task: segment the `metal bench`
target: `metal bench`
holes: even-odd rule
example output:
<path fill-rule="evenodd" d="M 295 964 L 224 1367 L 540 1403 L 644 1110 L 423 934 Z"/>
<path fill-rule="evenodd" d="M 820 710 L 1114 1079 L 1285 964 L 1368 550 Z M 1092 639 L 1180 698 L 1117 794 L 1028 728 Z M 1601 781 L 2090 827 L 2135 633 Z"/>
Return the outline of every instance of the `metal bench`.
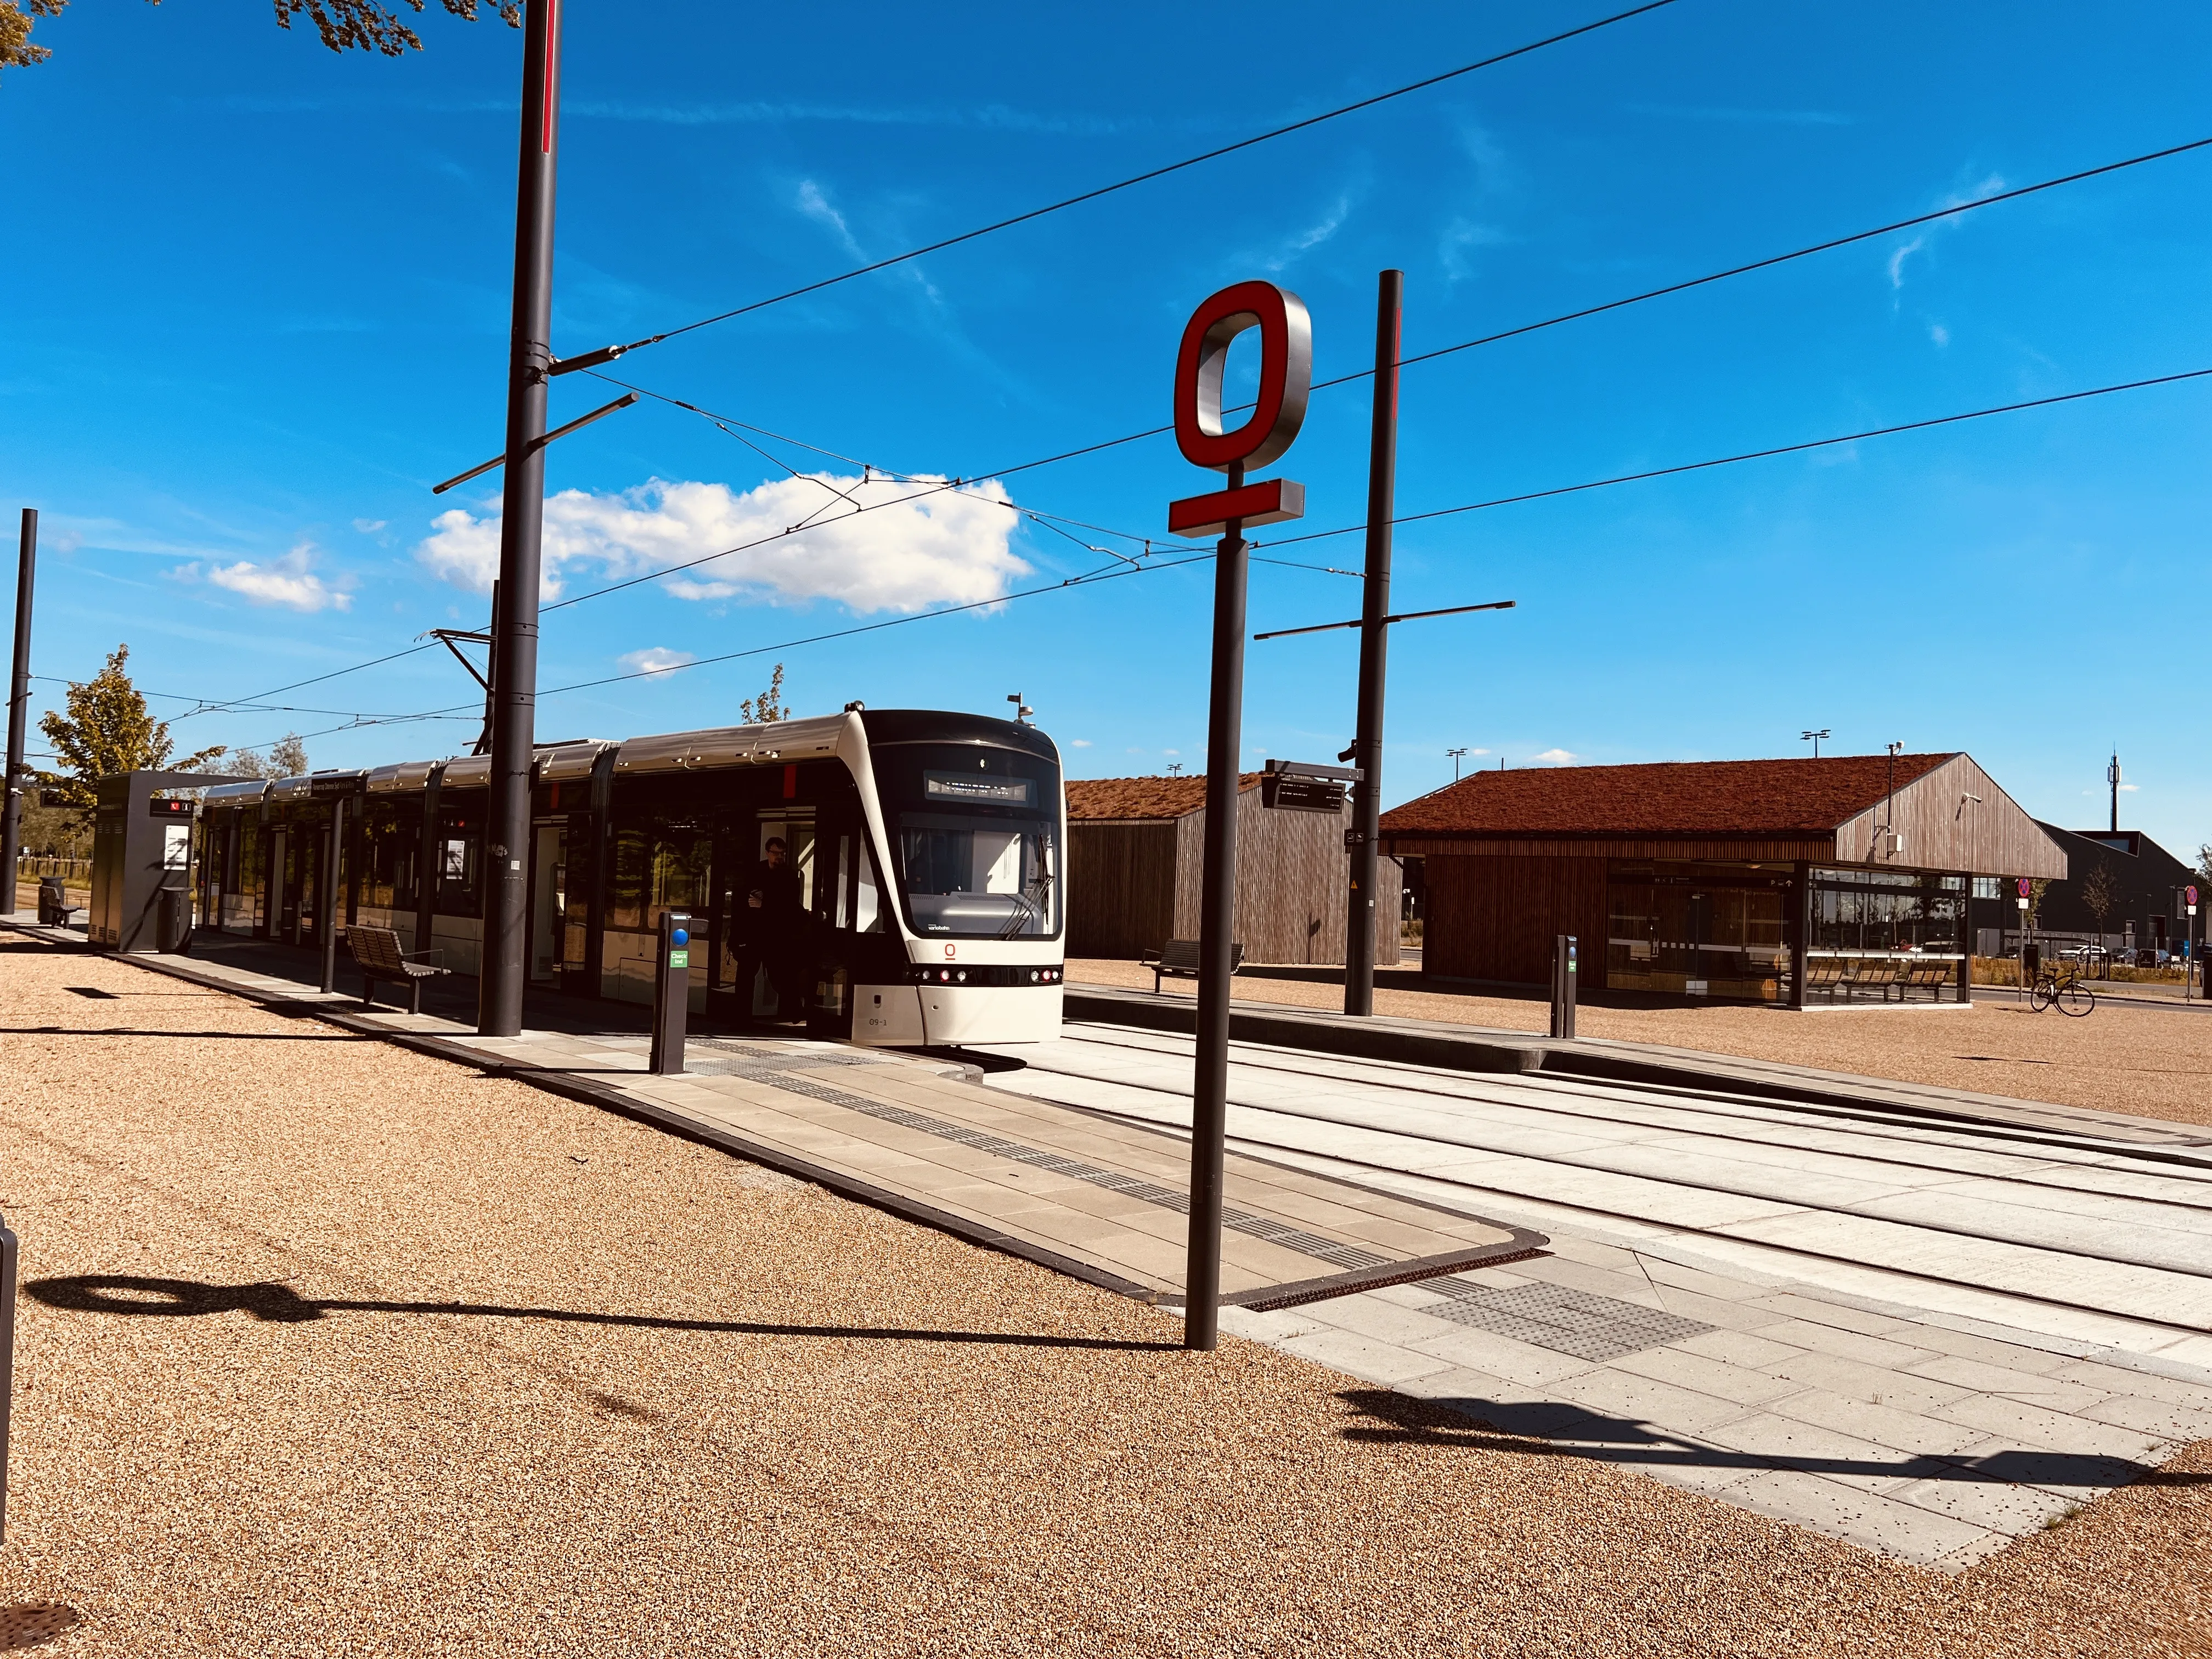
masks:
<path fill-rule="evenodd" d="M 1188 939 L 1169 939 L 1158 953 L 1146 953 L 1139 964 L 1152 967 L 1155 974 L 1155 993 L 1160 992 L 1163 976 L 1197 978 L 1200 975 L 1200 941 Z M 1241 969 L 1244 950 L 1241 944 L 1231 945 L 1231 971 L 1232 975 Z"/>
<path fill-rule="evenodd" d="M 363 1007 L 373 1006 L 374 985 L 380 981 L 406 989 L 409 1012 L 419 1015 L 422 981 L 446 975 L 450 969 L 410 957 L 442 955 L 437 951 L 403 952 L 398 935 L 390 928 L 355 925 L 344 930 L 348 946 L 364 977 Z"/>
<path fill-rule="evenodd" d="M 1956 964 L 1948 962 L 1912 963 L 1907 966 L 1899 985 L 1899 1000 L 1905 1001 L 1915 990 L 1928 990 L 1932 1000 L 1940 1000 L 1943 989 L 1955 983 L 1957 977 Z"/>
<path fill-rule="evenodd" d="M 1842 986 L 1845 973 L 1845 965 L 1840 958 L 1815 958 L 1808 960 L 1806 973 L 1806 986 L 1808 992 L 1825 992 L 1832 994 Z"/>

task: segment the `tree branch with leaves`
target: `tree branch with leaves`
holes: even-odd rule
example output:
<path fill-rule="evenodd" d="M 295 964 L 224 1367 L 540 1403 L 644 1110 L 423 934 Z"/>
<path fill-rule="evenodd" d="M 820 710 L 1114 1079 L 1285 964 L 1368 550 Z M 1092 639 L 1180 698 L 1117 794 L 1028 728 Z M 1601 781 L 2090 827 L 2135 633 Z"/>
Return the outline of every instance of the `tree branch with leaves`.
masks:
<path fill-rule="evenodd" d="M 304 15 L 314 27 L 323 44 L 332 52 L 371 51 L 392 58 L 423 49 L 422 40 L 395 6 L 372 0 L 272 0 L 277 27 L 289 31 L 295 19 Z M 59 16 L 70 0 L 0 0 L 0 68 L 32 66 L 51 58 L 51 50 L 30 41 L 34 18 Z M 478 17 L 480 0 L 439 0 L 444 11 L 467 21 Z M 521 26 L 521 0 L 489 0 L 494 11 L 512 27 Z M 417 15 L 425 10 L 426 0 L 403 0 Z"/>
<path fill-rule="evenodd" d="M 226 753 L 224 745 L 212 745 L 171 763 L 173 743 L 167 722 L 154 720 L 127 672 L 128 646 L 119 644 L 91 681 L 69 684 L 64 711 L 51 711 L 40 718 L 40 729 L 64 770 L 37 774 L 46 802 L 88 812 L 96 805 L 96 784 L 100 778 L 137 769 L 194 770 Z"/>

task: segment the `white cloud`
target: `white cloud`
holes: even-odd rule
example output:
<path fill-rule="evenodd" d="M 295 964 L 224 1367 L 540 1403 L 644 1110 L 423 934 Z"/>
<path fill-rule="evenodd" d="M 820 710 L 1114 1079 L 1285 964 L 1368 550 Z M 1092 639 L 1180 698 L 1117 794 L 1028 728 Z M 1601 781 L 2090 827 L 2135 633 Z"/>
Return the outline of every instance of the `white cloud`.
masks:
<path fill-rule="evenodd" d="M 1176 749 L 1166 749 L 1161 751 L 1164 756 L 1170 757 L 1179 757 L 1180 751 Z"/>
<path fill-rule="evenodd" d="M 304 542 L 266 566 L 244 561 L 228 566 L 216 566 L 207 570 L 208 581 L 242 595 L 253 604 L 280 605 L 303 612 L 349 609 L 352 595 L 343 587 L 327 584 L 310 569 L 313 550 L 311 544 Z"/>
<path fill-rule="evenodd" d="M 1582 757 L 1563 748 L 1556 747 L 1532 757 L 1532 761 L 1537 763 L 1558 766 L 1571 765 Z"/>
<path fill-rule="evenodd" d="M 1904 263 L 1911 254 L 1923 249 L 1928 242 L 1928 234 L 1924 232 L 1893 252 L 1887 264 L 1887 274 L 1894 291 L 1902 289 Z"/>
<path fill-rule="evenodd" d="M 1264 268 L 1273 272 L 1281 272 L 1304 253 L 1332 239 L 1348 217 L 1351 205 L 1349 192 L 1340 195 L 1334 204 L 1313 226 L 1287 240 L 1274 256 L 1264 262 Z"/>
<path fill-rule="evenodd" d="M 1085 749 L 1093 746 L 1093 740 L 1079 738 L 1072 740 L 1071 746 L 1079 749 Z"/>
<path fill-rule="evenodd" d="M 696 659 L 693 653 L 656 647 L 628 653 L 617 659 L 621 664 L 635 672 L 653 674 L 666 672 L 689 665 Z"/>
<path fill-rule="evenodd" d="M 1948 346 L 1951 338 L 1950 331 L 1942 324 L 1930 324 L 1928 332 L 1932 342 L 1940 348 Z"/>
<path fill-rule="evenodd" d="M 814 180 L 810 179 L 801 181 L 797 196 L 797 205 L 803 215 L 831 229 L 844 251 L 855 260 L 864 260 L 866 257 L 842 214 L 831 205 Z"/>
<path fill-rule="evenodd" d="M 1506 232 L 1461 217 L 1454 217 L 1439 234 L 1438 258 L 1449 281 L 1456 283 L 1474 275 L 1474 263 L 1468 256 L 1471 249 L 1503 245 L 1511 240 Z"/>
<path fill-rule="evenodd" d="M 1018 518 L 1002 486 L 990 482 L 958 489 L 932 489 L 942 478 L 895 481 L 821 474 L 771 481 L 741 494 L 721 483 L 653 480 L 622 493 L 562 491 L 544 504 L 542 593 L 559 596 L 571 567 L 607 580 L 646 575 L 732 550 L 725 556 L 665 580 L 665 591 L 686 600 L 744 599 L 774 603 L 832 599 L 856 611 L 916 611 L 936 605 L 994 602 L 1030 568 L 1010 550 Z M 498 566 L 500 519 L 494 507 L 480 518 L 463 508 L 440 514 L 416 552 L 419 560 L 443 580 L 487 594 Z M 795 535 L 784 532 L 811 518 L 817 520 Z"/>
<path fill-rule="evenodd" d="M 369 520 L 362 518 L 356 518 L 352 520 L 352 526 L 356 531 L 364 534 L 373 534 L 386 528 L 386 521 L 382 520 Z"/>
<path fill-rule="evenodd" d="M 2121 793 L 2132 793 L 2139 791 L 2140 786 L 2134 784 L 2124 782 L 2117 786 Z"/>

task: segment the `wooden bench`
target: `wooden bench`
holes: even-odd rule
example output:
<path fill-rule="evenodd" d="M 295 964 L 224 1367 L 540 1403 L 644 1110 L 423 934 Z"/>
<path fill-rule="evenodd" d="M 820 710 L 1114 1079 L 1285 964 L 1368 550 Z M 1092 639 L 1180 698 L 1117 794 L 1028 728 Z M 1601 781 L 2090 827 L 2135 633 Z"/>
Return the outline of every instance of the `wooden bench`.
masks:
<path fill-rule="evenodd" d="M 1169 939 L 1160 952 L 1146 954 L 1140 960 L 1140 964 L 1152 967 L 1155 974 L 1155 993 L 1160 992 L 1163 976 L 1198 978 L 1200 974 L 1200 941 L 1188 939 Z M 1232 944 L 1231 950 L 1231 971 L 1233 975 L 1241 967 L 1244 951 L 1242 944 Z"/>
<path fill-rule="evenodd" d="M 1862 988 L 1877 989 L 1885 1001 L 1888 1000 L 1889 990 L 1899 984 L 1903 972 L 1903 964 L 1894 959 L 1879 958 L 1856 962 L 1848 972 L 1844 983 L 1855 992 Z"/>
<path fill-rule="evenodd" d="M 1808 959 L 1806 974 L 1808 992 L 1816 991 L 1832 993 L 1840 988 L 1844 978 L 1845 966 L 1841 959 L 1831 957 Z"/>
<path fill-rule="evenodd" d="M 1908 1000 L 1911 994 L 1916 990 L 1928 990 L 1932 1000 L 1940 1000 L 1943 989 L 1955 983 L 1957 977 L 1956 963 L 1939 962 L 1909 964 L 1899 983 L 1899 1000 Z"/>
<path fill-rule="evenodd" d="M 441 955 L 433 951 L 403 953 L 398 935 L 390 928 L 354 925 L 344 932 L 349 949 L 364 976 L 363 1007 L 373 1006 L 374 985 L 380 981 L 406 989 L 410 1014 L 419 1014 L 422 981 L 449 973 L 441 966 L 410 959 L 410 956 Z"/>

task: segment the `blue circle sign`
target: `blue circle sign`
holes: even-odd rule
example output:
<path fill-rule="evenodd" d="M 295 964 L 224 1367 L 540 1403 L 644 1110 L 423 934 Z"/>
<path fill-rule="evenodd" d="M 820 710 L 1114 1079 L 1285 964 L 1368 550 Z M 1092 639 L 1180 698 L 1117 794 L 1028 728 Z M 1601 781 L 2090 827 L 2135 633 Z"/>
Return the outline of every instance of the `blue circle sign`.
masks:
<path fill-rule="evenodd" d="M 672 936 L 672 945 L 678 949 L 688 945 L 688 931 L 680 927 L 673 930 Z"/>

